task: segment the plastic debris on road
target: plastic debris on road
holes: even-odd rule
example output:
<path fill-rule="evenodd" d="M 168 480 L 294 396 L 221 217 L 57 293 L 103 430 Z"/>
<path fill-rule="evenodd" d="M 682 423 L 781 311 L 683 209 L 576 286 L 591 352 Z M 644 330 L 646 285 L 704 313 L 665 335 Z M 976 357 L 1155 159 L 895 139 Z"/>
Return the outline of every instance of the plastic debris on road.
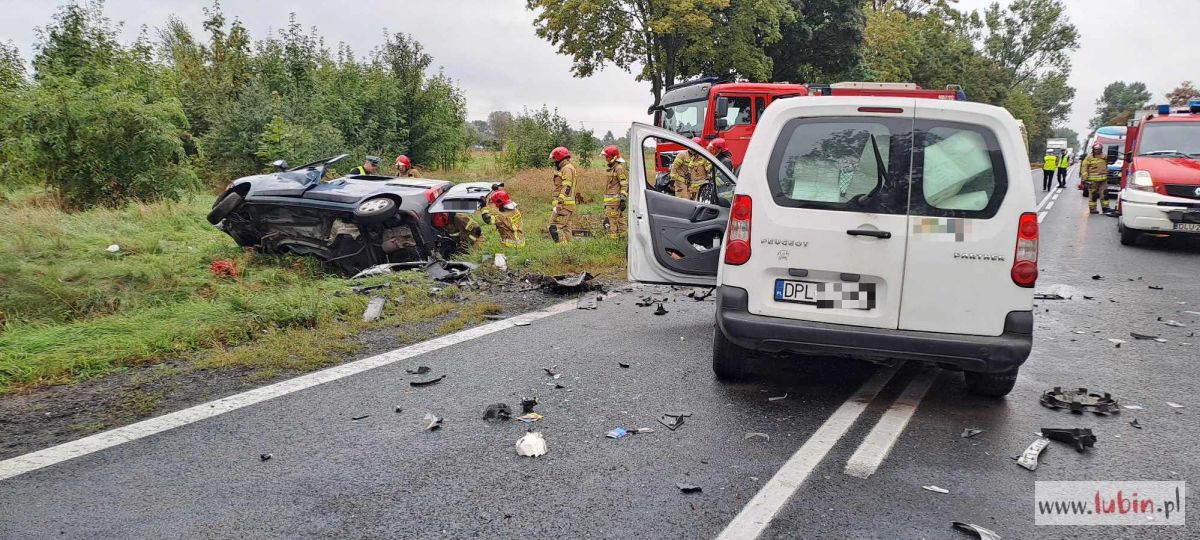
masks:
<path fill-rule="evenodd" d="M 421 375 L 428 373 L 432 369 L 427 366 L 419 365 L 417 366 L 413 366 L 406 368 L 406 372 L 410 374 Z"/>
<path fill-rule="evenodd" d="M 527 321 L 517 321 L 513 322 L 514 327 L 515 326 L 519 326 L 521 327 L 525 326 L 529 326 L 531 323 Z"/>
<path fill-rule="evenodd" d="M 436 383 L 444 379 L 447 376 L 443 374 L 435 377 L 432 377 L 410 381 L 410 385 L 415 387 L 419 387 L 428 386 Z"/>
<path fill-rule="evenodd" d="M 210 265 L 210 273 L 217 277 L 225 277 L 234 278 L 238 276 L 238 270 L 235 262 L 229 259 L 213 260 Z"/>
<path fill-rule="evenodd" d="M 625 363 L 621 362 L 618 362 L 618 366 L 621 368 L 630 368 L 630 364 Z"/>
<path fill-rule="evenodd" d="M 1104 277 L 1098 274 L 1097 275 L 1093 275 L 1092 278 L 1094 280 L 1100 280 Z"/>
<path fill-rule="evenodd" d="M 1126 405 L 1122 407 L 1130 410 L 1143 410 L 1143 407 L 1139 405 Z"/>
<path fill-rule="evenodd" d="M 1163 290 L 1163 287 L 1160 286 L 1150 285 L 1149 284 L 1148 289 L 1153 290 Z"/>
<path fill-rule="evenodd" d="M 488 406 L 485 410 L 483 416 L 483 420 L 495 420 L 508 421 L 512 416 L 512 411 L 508 404 L 502 403 L 497 403 Z"/>
<path fill-rule="evenodd" d="M 690 412 L 674 412 L 672 413 L 666 413 L 661 416 L 658 421 L 669 429 L 673 431 L 679 428 L 685 423 L 684 418 L 692 416 Z"/>
<path fill-rule="evenodd" d="M 1129 422 L 1129 425 L 1137 429 L 1142 429 L 1143 426 L 1141 425 L 1137 419 L 1133 419 L 1133 420 Z"/>
<path fill-rule="evenodd" d="M 351 280 L 378 275 L 388 274 L 398 270 L 408 270 L 421 268 L 428 263 L 423 262 L 408 262 L 404 263 L 388 263 L 375 265 L 367 268 L 361 271 L 350 278 Z"/>
<path fill-rule="evenodd" d="M 625 429 L 620 427 L 618 427 L 606 432 L 605 437 L 613 439 L 621 439 L 626 437 L 631 434 Z"/>
<path fill-rule="evenodd" d="M 1070 444 L 1080 453 L 1084 452 L 1086 448 L 1094 447 L 1096 439 L 1091 429 L 1085 428 L 1042 428 L 1041 432 L 1043 436 L 1049 439 Z"/>
<path fill-rule="evenodd" d="M 379 319 L 382 313 L 385 301 L 384 297 L 376 296 L 370 298 L 368 303 L 363 313 L 362 318 L 363 322 L 371 322 Z"/>
<path fill-rule="evenodd" d="M 662 303 L 661 302 L 657 304 L 657 307 L 654 313 L 654 315 L 658 315 L 660 316 L 669 313 L 669 311 L 665 309 Z"/>
<path fill-rule="evenodd" d="M 598 295 L 594 294 L 585 294 L 578 299 L 576 308 L 583 310 L 594 310 L 598 308 Z"/>
<path fill-rule="evenodd" d="M 939 487 L 935 485 L 927 485 L 922 487 L 922 489 L 933 492 L 945 494 L 949 494 L 949 490 Z"/>
<path fill-rule="evenodd" d="M 260 455 L 260 461 L 267 461 L 273 458 L 273 455 L 269 453 L 263 453 L 261 454 Z"/>
<path fill-rule="evenodd" d="M 540 420 L 544 418 L 542 414 L 535 412 L 529 412 L 517 417 L 518 420 L 527 423 L 532 423 Z"/>
<path fill-rule="evenodd" d="M 505 273 L 508 269 L 507 265 L 507 261 L 506 254 L 498 253 L 494 255 L 493 261 L 493 265 L 501 271 Z"/>
<path fill-rule="evenodd" d="M 786 392 L 783 396 L 778 396 L 768 397 L 768 401 L 771 402 L 780 401 L 785 399 L 789 396 Z"/>
<path fill-rule="evenodd" d="M 951 524 L 954 528 L 976 534 L 980 540 L 1001 540 L 1001 536 L 989 529 L 973 524 L 955 521 L 952 521 Z"/>
<path fill-rule="evenodd" d="M 527 433 L 518 440 L 515 445 L 516 453 L 521 456 L 530 457 L 537 457 L 547 453 L 547 446 L 542 433 L 534 431 Z"/>
<path fill-rule="evenodd" d="M 1158 338 L 1159 336 L 1155 335 L 1138 333 L 1136 332 L 1130 332 L 1130 336 L 1138 340 L 1153 340 Z"/>
<path fill-rule="evenodd" d="M 764 439 L 768 441 L 770 440 L 770 435 L 766 433 L 756 432 L 749 432 L 744 435 L 744 440 L 747 440 L 755 438 L 760 438 Z"/>
<path fill-rule="evenodd" d="M 1027 448 L 1017 460 L 1017 464 L 1031 471 L 1035 471 L 1038 465 L 1038 457 L 1043 450 L 1048 446 L 1051 441 L 1046 438 L 1038 438 Z"/>
<path fill-rule="evenodd" d="M 1177 327 L 1185 327 L 1186 325 L 1178 321 L 1172 320 L 1166 320 L 1168 321 L 1164 321 L 1164 324 L 1168 326 Z"/>
<path fill-rule="evenodd" d="M 1126 343 L 1126 341 L 1121 339 L 1111 338 L 1109 338 L 1108 341 L 1114 344 L 1116 348 L 1120 348 L 1122 344 Z"/>
<path fill-rule="evenodd" d="M 1172 402 L 1166 402 L 1167 405 L 1173 408 L 1177 409 L 1184 408 L 1184 405 L 1178 403 Z"/>
<path fill-rule="evenodd" d="M 1065 390 L 1061 387 L 1056 387 L 1043 393 L 1040 399 L 1041 404 L 1047 407 L 1057 409 L 1068 409 L 1073 413 L 1079 414 L 1088 411 L 1100 414 L 1116 413 L 1120 411 L 1119 403 L 1108 393 L 1091 393 L 1085 388 L 1080 388 L 1073 390 Z"/>
<path fill-rule="evenodd" d="M 460 280 L 470 275 L 477 267 L 475 264 L 461 261 L 432 261 L 425 266 L 424 270 L 432 279 L 445 282 Z"/>
<path fill-rule="evenodd" d="M 535 397 L 533 398 L 523 398 L 521 402 L 522 413 L 529 413 L 533 411 L 534 407 L 539 403 L 538 399 Z"/>
<path fill-rule="evenodd" d="M 970 438 L 975 436 L 983 432 L 983 430 L 972 428 L 964 428 L 963 432 L 960 435 L 961 438 Z"/>
<path fill-rule="evenodd" d="M 440 428 L 442 424 L 443 419 L 438 417 L 432 413 L 426 413 L 422 420 L 422 428 L 427 431 L 432 431 Z"/>
<path fill-rule="evenodd" d="M 677 482 L 676 486 L 681 492 L 686 494 L 702 492 L 702 488 L 699 486 L 689 484 L 681 482 Z"/>
<path fill-rule="evenodd" d="M 1056 293 L 1037 293 L 1033 296 L 1035 300 L 1067 300 L 1072 297 L 1066 297 L 1060 294 Z"/>
<path fill-rule="evenodd" d="M 116 253 L 121 251 L 121 247 L 117 244 L 110 244 L 106 249 L 107 252 L 112 253 Z"/>
<path fill-rule="evenodd" d="M 702 301 L 710 297 L 713 292 L 713 288 L 708 288 L 698 287 L 691 290 L 687 295 L 687 296 L 697 301 Z"/>
<path fill-rule="evenodd" d="M 354 417 L 351 418 L 352 421 L 357 421 L 365 419 L 370 417 L 369 413 L 366 415 L 362 415 Z"/>

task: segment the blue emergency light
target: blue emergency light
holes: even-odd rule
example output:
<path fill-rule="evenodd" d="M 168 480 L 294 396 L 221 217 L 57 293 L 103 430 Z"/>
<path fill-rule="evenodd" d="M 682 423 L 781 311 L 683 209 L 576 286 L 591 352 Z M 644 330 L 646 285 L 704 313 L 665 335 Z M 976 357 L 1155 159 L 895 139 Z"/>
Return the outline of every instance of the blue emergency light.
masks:
<path fill-rule="evenodd" d="M 1188 105 L 1190 112 L 1195 113 L 1200 113 L 1200 98 L 1193 98 L 1188 100 Z"/>
<path fill-rule="evenodd" d="M 1164 105 L 1159 105 L 1158 110 L 1159 115 L 1170 115 L 1171 111 L 1171 106 L 1168 104 L 1162 104 Z"/>

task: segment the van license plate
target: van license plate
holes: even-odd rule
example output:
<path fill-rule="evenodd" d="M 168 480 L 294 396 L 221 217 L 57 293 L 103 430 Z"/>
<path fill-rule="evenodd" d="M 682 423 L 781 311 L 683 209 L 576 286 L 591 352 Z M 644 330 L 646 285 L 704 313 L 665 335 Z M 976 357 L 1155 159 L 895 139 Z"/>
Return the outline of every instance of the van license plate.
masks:
<path fill-rule="evenodd" d="M 876 283 L 817 282 L 777 279 L 775 283 L 774 296 L 775 301 L 812 305 L 820 309 L 854 309 L 868 310 L 876 308 Z"/>
<path fill-rule="evenodd" d="M 1200 233 L 1200 223 L 1177 223 L 1172 224 L 1175 231 Z"/>

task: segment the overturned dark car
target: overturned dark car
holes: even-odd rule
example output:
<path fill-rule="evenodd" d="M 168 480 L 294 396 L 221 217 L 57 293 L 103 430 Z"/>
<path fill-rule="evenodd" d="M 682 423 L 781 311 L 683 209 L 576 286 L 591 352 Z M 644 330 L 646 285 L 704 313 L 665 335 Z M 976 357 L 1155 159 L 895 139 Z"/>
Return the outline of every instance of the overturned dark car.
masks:
<path fill-rule="evenodd" d="M 341 272 L 352 274 L 377 264 L 448 258 L 459 246 L 448 230 L 454 226 L 456 213 L 473 213 L 486 203 L 489 195 L 503 184 L 484 182 L 454 184 L 448 181 L 375 175 L 352 175 L 322 182 L 329 167 L 348 156 L 344 154 L 289 169 L 286 162 L 276 161 L 277 172 L 241 178 L 232 182 L 217 199 L 207 219 L 234 239 L 238 245 L 270 253 L 286 253 L 315 256 Z"/>

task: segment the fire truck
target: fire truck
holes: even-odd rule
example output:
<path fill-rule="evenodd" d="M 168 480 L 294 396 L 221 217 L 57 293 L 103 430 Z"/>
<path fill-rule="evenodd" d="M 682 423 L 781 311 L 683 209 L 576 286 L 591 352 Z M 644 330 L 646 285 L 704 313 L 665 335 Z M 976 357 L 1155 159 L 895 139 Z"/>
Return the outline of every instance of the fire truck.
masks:
<path fill-rule="evenodd" d="M 1124 147 L 1124 157 L 1118 202 L 1118 228 L 1121 244 L 1133 245 L 1143 236 L 1200 236 L 1200 99 L 1191 99 L 1186 107 L 1179 108 L 1163 105 L 1156 110 L 1141 111 L 1128 123 Z"/>
<path fill-rule="evenodd" d="M 777 83 L 725 82 L 716 77 L 705 77 L 670 86 L 658 102 L 650 107 L 648 114 L 654 115 L 654 124 L 689 137 L 699 137 L 706 142 L 719 137 L 725 139 L 736 171 L 740 166 L 758 119 L 773 100 L 801 96 L 867 96 L 912 97 L 948 100 L 966 100 L 965 92 L 955 85 L 943 90 L 924 89 L 915 84 L 899 83 L 844 82 L 826 85 Z M 667 172 L 676 153 L 682 150 L 681 146 L 669 143 L 659 143 L 655 155 L 655 167 L 658 172 Z"/>

